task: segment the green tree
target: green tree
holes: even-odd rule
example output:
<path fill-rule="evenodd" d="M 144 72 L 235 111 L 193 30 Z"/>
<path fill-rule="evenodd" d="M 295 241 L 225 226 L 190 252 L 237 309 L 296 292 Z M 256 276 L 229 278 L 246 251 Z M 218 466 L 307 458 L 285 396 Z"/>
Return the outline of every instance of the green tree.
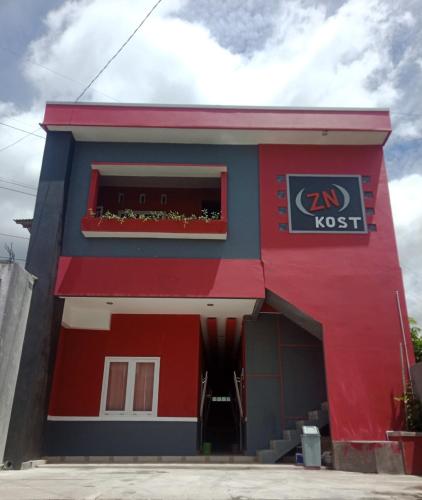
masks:
<path fill-rule="evenodd" d="M 410 332 L 413 345 L 414 349 L 416 363 L 422 361 L 422 334 L 421 336 L 422 329 L 418 325 L 415 319 L 409 317 Z"/>

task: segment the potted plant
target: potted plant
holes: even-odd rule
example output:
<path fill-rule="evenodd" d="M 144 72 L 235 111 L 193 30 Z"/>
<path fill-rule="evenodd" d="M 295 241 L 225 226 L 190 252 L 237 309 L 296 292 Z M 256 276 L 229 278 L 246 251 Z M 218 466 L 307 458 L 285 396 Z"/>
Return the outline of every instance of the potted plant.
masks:
<path fill-rule="evenodd" d="M 389 439 L 393 441 L 400 441 L 406 474 L 415 474 L 422 475 L 422 404 L 417 389 L 417 371 L 422 374 L 422 370 L 415 370 L 414 367 L 422 368 L 422 343 L 421 330 L 414 319 L 410 318 L 410 331 L 415 355 L 415 359 L 417 363 L 412 369 L 413 375 L 413 381 L 408 383 L 405 391 L 403 395 L 395 399 L 403 405 L 405 426 L 405 431 L 388 431 L 387 434 Z M 422 384 L 422 376 L 420 381 Z"/>

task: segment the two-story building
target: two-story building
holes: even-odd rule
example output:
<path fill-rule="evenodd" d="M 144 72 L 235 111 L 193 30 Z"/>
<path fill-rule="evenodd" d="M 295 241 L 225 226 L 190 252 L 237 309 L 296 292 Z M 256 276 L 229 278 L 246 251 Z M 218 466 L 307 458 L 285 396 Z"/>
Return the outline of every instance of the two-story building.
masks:
<path fill-rule="evenodd" d="M 33 296 L 7 451 L 13 461 L 43 456 L 192 456 L 211 445 L 211 452 L 251 455 L 266 463 L 279 460 L 298 446 L 302 421 L 310 421 L 331 436 L 336 457 L 346 461 L 348 446 L 356 442 L 383 443 L 387 451 L 386 430 L 400 428 L 402 416 L 396 397 L 403 392 L 402 381 L 413 359 L 382 149 L 392 129 L 387 110 L 249 108 L 47 103 L 43 124 L 47 137 L 27 264 L 28 270 L 38 278 Z"/>

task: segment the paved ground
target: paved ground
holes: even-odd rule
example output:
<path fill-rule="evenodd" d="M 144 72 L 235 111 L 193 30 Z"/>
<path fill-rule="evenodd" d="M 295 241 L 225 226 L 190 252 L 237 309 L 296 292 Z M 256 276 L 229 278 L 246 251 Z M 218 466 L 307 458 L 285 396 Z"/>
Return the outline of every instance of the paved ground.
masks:
<path fill-rule="evenodd" d="M 0 500 L 42 500 L 85 499 L 93 500 L 130 499 L 164 499 L 169 500 L 190 499 L 194 500 L 211 499 L 238 500 L 311 499 L 422 499 L 422 477 L 400 475 L 400 476 L 350 473 L 325 470 L 318 471 L 308 470 L 294 466 L 234 465 L 164 465 L 119 465 L 115 464 L 99 465 L 64 465 L 49 465 L 24 471 L 0 471 Z"/>

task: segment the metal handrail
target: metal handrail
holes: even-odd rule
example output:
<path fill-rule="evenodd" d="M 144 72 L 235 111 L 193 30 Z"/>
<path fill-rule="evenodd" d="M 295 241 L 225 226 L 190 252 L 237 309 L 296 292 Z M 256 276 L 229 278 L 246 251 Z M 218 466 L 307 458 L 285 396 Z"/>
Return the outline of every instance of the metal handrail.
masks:
<path fill-rule="evenodd" d="M 239 389 L 240 379 L 241 378 L 237 377 L 235 370 L 233 373 L 234 379 L 235 388 L 236 392 L 236 396 L 238 401 L 239 410 L 240 418 L 243 419 L 243 408 Z"/>
<path fill-rule="evenodd" d="M 199 415 L 201 420 L 202 420 L 203 414 L 204 405 L 205 401 L 207 387 L 208 377 L 208 372 L 209 371 L 205 372 L 205 376 L 202 381 L 202 389 L 200 405 L 200 410 Z"/>

